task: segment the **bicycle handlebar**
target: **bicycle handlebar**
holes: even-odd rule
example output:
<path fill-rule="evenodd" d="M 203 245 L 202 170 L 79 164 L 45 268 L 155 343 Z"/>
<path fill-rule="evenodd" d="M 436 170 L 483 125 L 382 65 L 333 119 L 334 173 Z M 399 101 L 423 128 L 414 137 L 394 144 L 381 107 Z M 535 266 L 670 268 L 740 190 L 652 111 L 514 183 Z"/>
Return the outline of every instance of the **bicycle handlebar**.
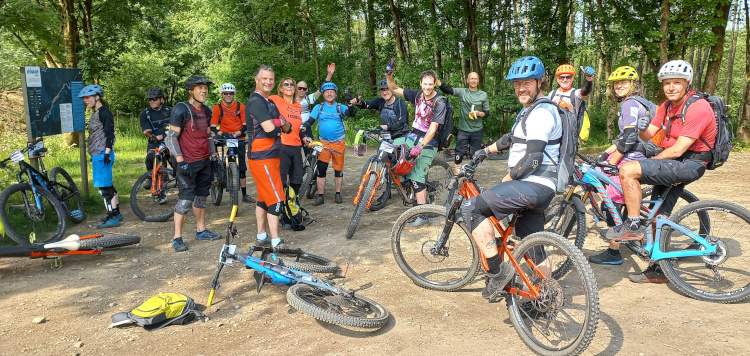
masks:
<path fill-rule="evenodd" d="M 594 167 L 608 168 L 612 170 L 613 172 L 617 172 L 620 170 L 617 166 L 605 161 L 599 162 L 592 158 L 583 155 L 579 153 L 576 153 L 578 157 L 584 161 L 584 163 L 588 164 Z"/>

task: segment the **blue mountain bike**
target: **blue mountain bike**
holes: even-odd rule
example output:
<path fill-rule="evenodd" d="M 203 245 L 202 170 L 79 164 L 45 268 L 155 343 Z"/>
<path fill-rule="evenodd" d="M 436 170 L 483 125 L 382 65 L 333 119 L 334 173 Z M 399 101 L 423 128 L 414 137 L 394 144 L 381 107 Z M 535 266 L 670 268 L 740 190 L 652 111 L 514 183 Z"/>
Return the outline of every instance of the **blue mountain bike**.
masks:
<path fill-rule="evenodd" d="M 661 196 L 654 200 L 643 200 L 641 210 L 646 213 L 646 232 L 643 240 L 622 243 L 646 261 L 659 263 L 664 273 L 677 289 L 688 296 L 700 300 L 722 303 L 738 302 L 750 297 L 750 232 L 750 211 L 734 203 L 717 200 L 707 200 L 691 203 L 674 213 L 669 218 L 658 212 L 672 187 L 669 187 Z M 608 165 L 587 159 L 579 168 L 582 174 L 582 183 L 592 186 L 601 198 L 602 202 L 617 225 L 622 224 L 623 219 L 621 214 L 607 195 L 604 184 L 611 185 L 622 193 L 622 188 L 608 176 L 594 168 Z M 609 168 L 616 170 L 611 164 Z"/>
<path fill-rule="evenodd" d="M 266 282 L 290 285 L 287 294 L 287 300 L 294 308 L 319 320 L 334 324 L 367 329 L 377 329 L 383 327 L 390 317 L 390 313 L 376 302 L 359 295 L 353 290 L 344 289 L 335 283 L 335 279 L 344 278 L 342 274 L 331 274 L 322 278 L 307 272 L 330 273 L 339 269 L 326 258 L 305 253 L 298 249 L 287 249 L 281 250 L 269 247 L 251 246 L 248 253 L 236 253 L 237 246 L 230 243 L 230 235 L 233 239 L 237 234 L 237 230 L 233 225 L 238 206 L 234 204 L 227 228 L 226 241 L 222 248 L 215 277 L 211 284 L 211 291 L 206 305 L 211 306 L 216 291 L 219 287 L 219 275 L 225 265 L 230 265 L 236 260 L 243 264 L 246 268 L 254 270 L 254 276 L 257 283 L 258 294 Z M 255 252 L 260 253 L 260 258 L 252 256 Z"/>

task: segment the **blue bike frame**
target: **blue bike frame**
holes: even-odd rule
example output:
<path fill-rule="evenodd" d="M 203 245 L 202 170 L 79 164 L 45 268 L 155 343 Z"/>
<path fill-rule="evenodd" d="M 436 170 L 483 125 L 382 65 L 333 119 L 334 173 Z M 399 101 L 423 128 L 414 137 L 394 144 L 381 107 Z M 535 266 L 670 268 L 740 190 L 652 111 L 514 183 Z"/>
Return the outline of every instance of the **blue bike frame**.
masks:
<path fill-rule="evenodd" d="M 648 212 L 648 220 L 655 220 L 655 229 L 652 234 L 652 229 L 646 229 L 646 244 L 642 247 L 649 255 L 654 260 L 699 256 L 715 255 L 717 251 L 717 245 L 712 245 L 703 237 L 677 223 L 671 221 L 663 215 L 656 215 L 664 201 L 664 197 L 668 194 L 669 188 L 660 199 L 654 200 L 642 200 L 642 204 L 641 208 Z M 616 225 L 622 225 L 622 218 L 615 207 L 602 182 L 612 186 L 621 193 L 623 192 L 621 186 L 617 184 L 607 175 L 595 169 L 591 166 L 587 164 L 582 164 L 576 167 L 583 175 L 581 181 L 574 182 L 574 184 L 588 184 L 594 187 L 602 200 L 602 204 L 607 208 L 614 220 Z M 666 225 L 688 236 L 705 248 L 704 250 L 692 249 L 677 251 L 665 252 L 660 250 L 660 240 L 662 228 Z M 649 204 L 655 204 L 651 210 L 645 206 Z"/>

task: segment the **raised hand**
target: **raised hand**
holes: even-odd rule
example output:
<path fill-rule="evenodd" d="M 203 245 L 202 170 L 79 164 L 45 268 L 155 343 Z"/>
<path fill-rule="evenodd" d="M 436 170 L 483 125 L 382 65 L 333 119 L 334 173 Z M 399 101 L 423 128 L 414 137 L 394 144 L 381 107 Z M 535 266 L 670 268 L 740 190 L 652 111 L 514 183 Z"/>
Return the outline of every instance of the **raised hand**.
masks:
<path fill-rule="evenodd" d="M 387 66 L 386 67 L 386 75 L 388 76 L 392 76 L 392 74 L 396 67 L 395 59 L 392 57 L 391 57 Z"/>

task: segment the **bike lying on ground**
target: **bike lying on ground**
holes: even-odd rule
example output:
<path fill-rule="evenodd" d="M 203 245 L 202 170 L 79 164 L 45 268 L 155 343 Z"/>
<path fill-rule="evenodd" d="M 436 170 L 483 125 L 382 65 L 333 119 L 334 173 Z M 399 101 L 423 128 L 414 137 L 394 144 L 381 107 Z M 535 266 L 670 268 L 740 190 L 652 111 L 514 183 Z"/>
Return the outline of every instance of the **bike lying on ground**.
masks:
<path fill-rule="evenodd" d="M 535 352 L 546 355 L 576 355 L 582 353 L 594 339 L 599 317 L 598 290 L 593 272 L 581 252 L 569 241 L 554 233 L 545 231 L 532 234 L 519 241 L 512 240 L 515 223 L 521 210 L 510 218 L 508 227 L 504 229 L 494 215 L 488 218 L 500 236 L 496 238 L 499 254 L 503 260 L 515 267 L 516 273 L 511 281 L 504 289 L 506 293 L 506 303 L 511 322 L 524 342 Z M 459 196 L 449 208 L 437 205 L 421 205 L 408 210 L 398 218 L 393 227 L 391 245 L 394 257 L 401 270 L 416 284 L 423 288 L 442 291 L 454 291 L 474 282 L 480 266 L 488 270 L 486 259 L 477 246 L 461 216 L 459 209 L 465 200 L 480 194 L 474 176 L 478 163 L 472 160 L 461 168 L 461 172 L 450 181 L 449 188 L 455 188 L 461 180 Z M 426 214 L 431 223 L 414 229 L 406 229 L 407 224 L 413 219 Z"/>
<path fill-rule="evenodd" d="M 593 177 L 591 173 L 583 171 L 583 165 L 577 163 L 574 172 L 574 178 L 565 194 L 556 196 L 545 211 L 546 230 L 551 231 L 571 240 L 577 248 L 582 248 L 588 232 L 585 203 L 589 202 L 592 207 L 588 213 L 593 215 L 595 221 L 608 221 L 601 208 L 606 200 L 612 202 L 606 188 L 599 192 L 593 182 L 603 183 Z M 700 200 L 695 195 L 687 190 L 683 190 L 679 197 L 675 209 Z M 617 168 L 605 162 L 599 162 L 577 153 L 579 158 L 590 167 L 597 167 Z M 641 216 L 647 218 L 651 210 L 646 204 L 641 206 Z M 643 197 L 652 196 L 653 187 L 649 186 L 642 189 Z M 625 209 L 624 204 L 619 213 L 624 216 Z M 579 187 L 583 191 L 583 195 L 575 192 Z M 611 182 L 621 191 L 621 187 L 613 181 Z M 650 203 L 647 199 L 644 203 Z"/>
<path fill-rule="evenodd" d="M 373 130 L 357 129 L 363 131 L 363 138 L 379 142 L 378 153 L 368 159 L 363 168 L 361 181 L 353 202 L 356 207 L 346 233 L 346 238 L 352 238 L 363 213 L 367 209 L 374 211 L 382 210 L 391 196 L 391 188 L 395 187 L 405 206 L 416 206 L 416 197 L 409 179 L 394 172 L 395 165 L 394 158 L 400 154 L 401 147 L 393 144 L 389 133 L 378 129 Z M 426 176 L 427 204 L 445 204 L 452 200 L 453 191 L 446 188 L 453 175 L 450 166 L 442 160 L 434 159 Z M 382 134 L 382 138 L 377 136 Z"/>
<path fill-rule="evenodd" d="M 16 175 L 18 183 L 11 185 L 0 193 L 0 216 L 7 235 L 18 244 L 27 245 L 36 242 L 54 242 L 62 238 L 67 225 L 67 217 L 77 224 L 85 220 L 83 201 L 78 189 L 68 172 L 60 167 L 54 167 L 48 174 L 41 155 L 48 151 L 46 147 L 37 148 L 37 144 L 43 140 L 41 138 L 29 143 L 26 147 L 13 153 L 7 158 L 0 162 L 0 166 L 6 166 L 8 161 L 19 164 L 19 171 Z M 41 171 L 36 169 L 25 161 L 26 151 L 38 158 Z"/>
<path fill-rule="evenodd" d="M 305 253 L 298 249 L 285 249 L 281 250 L 262 246 L 251 246 L 248 253 L 238 253 L 236 245 L 230 243 L 230 237 L 235 238 L 238 230 L 233 225 L 238 207 L 234 204 L 227 227 L 226 239 L 221 251 L 217 270 L 206 305 L 211 306 L 215 292 L 220 287 L 219 276 L 225 265 L 231 265 L 236 260 L 243 264 L 246 268 L 254 270 L 254 276 L 257 283 L 258 294 L 266 282 L 290 285 L 287 295 L 287 300 L 294 308 L 319 320 L 330 323 L 360 328 L 375 329 L 383 327 L 388 321 L 390 314 L 387 310 L 375 302 L 359 295 L 353 290 L 344 289 L 336 284 L 334 280 L 345 276 L 333 274 L 323 277 L 319 277 L 302 271 L 306 269 L 312 273 L 329 273 L 339 270 L 329 259 Z M 253 256 L 256 252 L 260 253 L 260 259 Z"/>
<path fill-rule="evenodd" d="M 214 140 L 218 156 L 218 160 L 212 161 L 213 173 L 213 181 L 210 189 L 210 193 L 212 204 L 216 206 L 220 205 L 225 188 L 229 193 L 230 199 L 232 205 L 237 205 L 240 200 L 240 181 L 238 159 L 239 139 L 216 136 Z M 224 147 L 228 148 L 225 151 Z"/>
<path fill-rule="evenodd" d="M 667 278 L 685 295 L 700 300 L 722 303 L 738 302 L 750 297 L 750 240 L 745 236 L 750 229 L 750 211 L 734 203 L 716 200 L 707 200 L 691 203 L 674 213 L 668 218 L 658 212 L 671 188 L 670 185 L 658 200 L 643 200 L 644 205 L 649 203 L 654 207 L 649 210 L 642 206 L 642 211 L 648 212 L 645 218 L 641 220 L 646 226 L 644 238 L 640 240 L 622 242 L 637 255 L 645 260 L 658 262 Z M 599 192 L 604 192 L 604 184 L 611 184 L 622 193 L 622 188 L 612 182 L 610 177 L 588 164 L 583 164 L 581 170 L 584 175 L 584 182 L 590 184 Z M 603 203 L 613 217 L 616 225 L 621 225 L 623 220 L 621 214 L 609 199 L 603 199 Z"/>
<path fill-rule="evenodd" d="M 137 244 L 142 240 L 139 236 L 111 236 L 103 237 L 99 234 L 80 237 L 77 235 L 73 234 L 60 241 L 49 243 L 36 243 L 28 245 L 18 246 L 8 246 L 0 247 L 0 257 L 29 257 L 33 259 L 38 258 L 55 258 L 56 256 L 71 255 L 92 255 L 101 254 L 102 250 L 106 248 L 114 248 Z"/>
<path fill-rule="evenodd" d="M 324 150 L 331 152 L 331 154 L 343 155 L 343 153 L 331 148 L 324 146 L 320 141 L 313 141 L 306 145 L 311 148 L 310 152 L 305 158 L 303 164 L 303 183 L 300 189 L 299 197 L 305 196 L 309 199 L 315 198 L 317 191 L 317 184 L 318 170 L 317 163 L 319 154 Z"/>
<path fill-rule="evenodd" d="M 174 207 L 177 201 L 178 195 L 178 188 L 174 170 L 169 168 L 170 164 L 170 154 L 165 144 L 162 140 L 154 150 L 154 161 L 152 170 L 141 175 L 136 181 L 130 192 L 130 204 L 133 211 L 141 220 L 148 222 L 163 222 L 169 220 L 174 214 Z M 150 142 L 157 142 L 155 137 L 146 132 Z M 151 180 L 151 186 L 147 188 L 146 181 Z"/>

